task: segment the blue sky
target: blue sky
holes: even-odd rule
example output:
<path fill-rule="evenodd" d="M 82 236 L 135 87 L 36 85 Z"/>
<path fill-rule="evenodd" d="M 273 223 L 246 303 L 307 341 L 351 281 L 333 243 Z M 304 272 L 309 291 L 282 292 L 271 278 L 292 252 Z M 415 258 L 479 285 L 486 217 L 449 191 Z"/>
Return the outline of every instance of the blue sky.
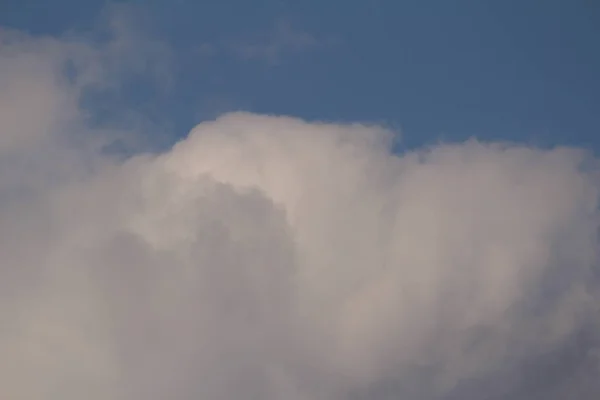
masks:
<path fill-rule="evenodd" d="M 592 0 L 451 1 L 383 0 L 361 1 L 286 0 L 238 1 L 147 0 L 130 2 L 143 12 L 144 29 L 149 36 L 167 42 L 172 52 L 172 89 L 161 96 L 140 84 L 132 85 L 126 100 L 127 106 L 141 108 L 181 137 L 196 123 L 226 111 L 241 109 L 261 113 L 292 115 L 312 120 L 380 122 L 402 130 L 404 145 L 412 147 L 440 139 L 459 140 L 474 136 L 484 139 L 523 141 L 542 145 L 569 144 L 600 150 L 600 4 Z M 0 5 L 0 25 L 39 34 L 59 35 L 71 31 L 91 30 L 107 4 L 100 0 L 4 0 Z"/>

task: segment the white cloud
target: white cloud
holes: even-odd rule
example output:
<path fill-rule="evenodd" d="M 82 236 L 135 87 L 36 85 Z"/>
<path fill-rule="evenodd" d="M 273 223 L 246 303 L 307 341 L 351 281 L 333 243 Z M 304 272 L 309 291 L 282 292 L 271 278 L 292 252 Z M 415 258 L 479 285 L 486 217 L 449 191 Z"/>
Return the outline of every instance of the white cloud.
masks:
<path fill-rule="evenodd" d="M 0 91 L 0 322 L 0 398 L 30 400 L 95 398 L 124 400 L 253 398 L 280 399 L 477 399 L 496 392 L 515 399 L 575 397 L 588 400 L 600 388 L 594 351 L 597 347 L 598 181 L 596 159 L 584 151 L 560 148 L 551 150 L 475 142 L 435 146 L 401 155 L 391 154 L 392 133 L 374 126 L 306 122 L 292 118 L 235 113 L 198 125 L 187 138 L 161 154 L 140 153 L 120 162 L 85 145 L 111 133 L 87 127 L 86 113 L 80 109 L 81 84 L 64 79 L 60 70 L 73 42 L 25 37 L 0 50 L 0 83 L 9 89 Z M 99 70 L 87 75 L 86 62 L 75 63 L 82 74 L 103 83 L 116 75 L 104 72 L 122 66 L 104 50 Z M 99 54 L 97 47 L 78 41 L 76 55 Z"/>

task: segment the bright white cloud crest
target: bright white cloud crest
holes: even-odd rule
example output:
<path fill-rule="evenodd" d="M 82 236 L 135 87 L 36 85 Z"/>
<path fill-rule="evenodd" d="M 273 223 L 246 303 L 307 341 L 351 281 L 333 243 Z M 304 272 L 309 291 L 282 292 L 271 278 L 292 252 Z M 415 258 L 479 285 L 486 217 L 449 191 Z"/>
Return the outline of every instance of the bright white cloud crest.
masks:
<path fill-rule="evenodd" d="M 475 142 L 441 145 L 400 155 L 391 153 L 392 133 L 375 126 L 308 123 L 297 119 L 233 113 L 199 125 L 172 149 L 158 154 L 143 153 L 120 161 L 93 149 L 102 133 L 88 125 L 77 101 L 99 71 L 87 69 L 111 55 L 79 43 L 77 49 L 62 41 L 21 38 L 0 49 L 0 250 L 0 397 L 8 399 L 292 399 L 410 399 L 549 398 L 593 398 L 599 376 L 594 355 L 598 333 L 598 178 L 595 158 L 577 149 L 542 149 Z M 61 64 L 78 59 L 84 83 L 61 78 Z"/>

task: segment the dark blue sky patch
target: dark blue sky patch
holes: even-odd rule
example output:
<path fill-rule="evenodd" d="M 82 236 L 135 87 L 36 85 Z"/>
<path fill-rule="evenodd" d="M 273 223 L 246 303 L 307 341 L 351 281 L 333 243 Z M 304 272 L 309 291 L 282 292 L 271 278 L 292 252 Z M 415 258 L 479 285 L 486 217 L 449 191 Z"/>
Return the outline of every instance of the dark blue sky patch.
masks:
<path fill-rule="evenodd" d="M 157 119 L 169 120 L 177 136 L 183 136 L 196 123 L 222 112 L 241 109 L 268 114 L 285 114 L 310 119 L 334 121 L 382 121 L 403 127 L 405 146 L 412 147 L 440 139 L 463 140 L 473 136 L 483 139 L 533 142 L 545 145 L 566 144 L 598 149 L 600 126 L 600 50 L 600 7 L 589 1 L 530 0 L 524 1 L 482 2 L 469 0 L 424 2 L 411 0 L 401 2 L 389 0 L 359 1 L 228 1 L 152 0 L 124 2 L 142 11 L 152 36 L 168 43 L 176 56 L 173 67 L 174 89 L 166 98 L 148 96 L 144 88 L 135 83 L 140 95 L 124 96 L 137 108 L 142 99 Z M 0 24 L 38 34 L 58 34 L 89 29 L 95 26 L 107 3 L 95 0 L 75 1 L 7 0 L 0 7 Z"/>

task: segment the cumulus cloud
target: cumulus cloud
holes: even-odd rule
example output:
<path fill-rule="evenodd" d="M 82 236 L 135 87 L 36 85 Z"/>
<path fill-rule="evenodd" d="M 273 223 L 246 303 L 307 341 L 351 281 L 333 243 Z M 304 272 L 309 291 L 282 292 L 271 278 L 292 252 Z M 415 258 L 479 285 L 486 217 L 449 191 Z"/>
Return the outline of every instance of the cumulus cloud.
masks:
<path fill-rule="evenodd" d="M 89 123 L 90 109 L 81 108 L 86 86 L 64 75 L 65 60 L 84 60 L 73 64 L 78 74 L 103 83 L 118 61 L 96 45 L 49 38 L 35 38 L 20 36 L 0 49 L 0 295 L 0 397 L 10 399 L 269 399 L 469 399 L 492 398 L 536 399 L 593 398 L 598 389 L 598 175 L 597 160 L 584 150 L 566 148 L 546 149 L 475 141 L 439 145 L 395 155 L 391 150 L 394 133 L 373 125 L 306 122 L 295 118 L 233 113 L 196 126 L 187 137 L 164 152 L 140 152 L 123 159 L 104 153 L 95 143 L 114 134 Z"/>

